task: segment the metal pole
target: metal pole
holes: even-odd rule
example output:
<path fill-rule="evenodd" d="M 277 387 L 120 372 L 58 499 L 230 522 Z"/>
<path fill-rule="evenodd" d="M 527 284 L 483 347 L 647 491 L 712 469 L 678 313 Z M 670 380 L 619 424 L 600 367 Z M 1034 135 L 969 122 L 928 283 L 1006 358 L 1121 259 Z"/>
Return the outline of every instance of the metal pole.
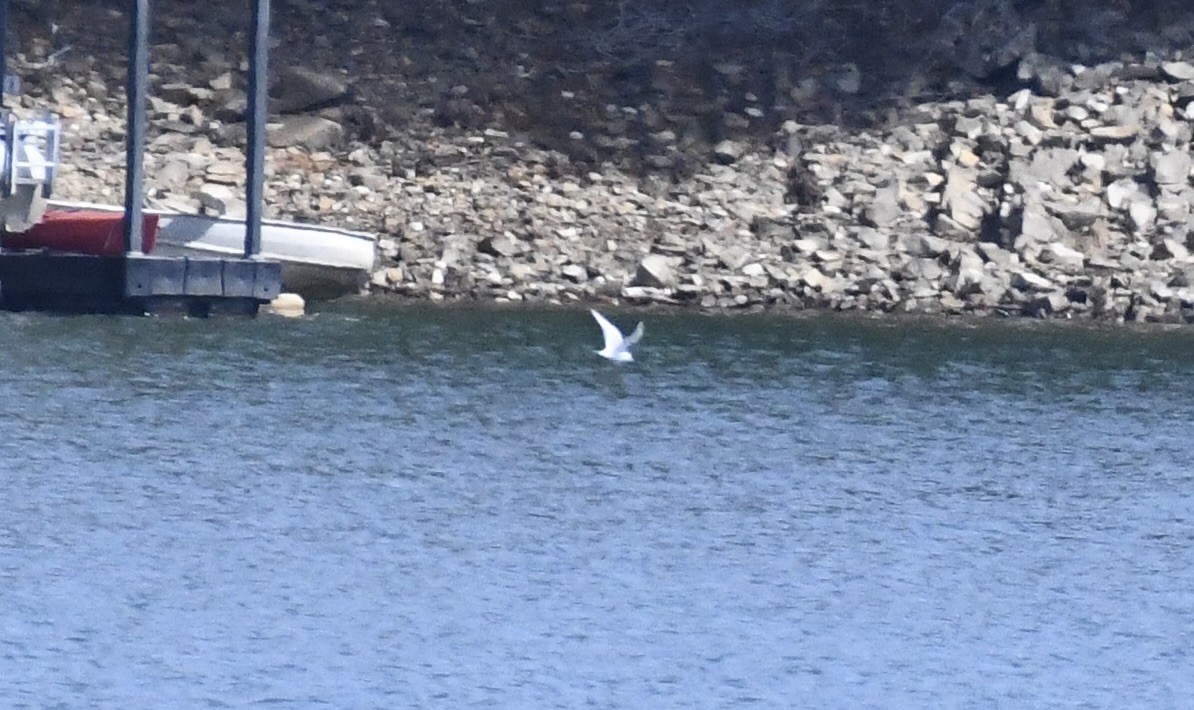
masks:
<path fill-rule="evenodd" d="M 149 0 L 132 0 L 132 4 L 127 52 L 128 70 L 127 85 L 126 166 L 124 238 L 126 254 L 143 251 L 143 237 L 142 230 L 143 214 L 142 205 L 144 178 L 144 153 L 146 130 L 146 89 L 148 82 L 148 52 Z"/>
<path fill-rule="evenodd" d="M 7 30 L 8 0 L 0 0 L 0 128 L 9 125 L 8 118 L 4 110 L 6 106 L 5 96 L 8 86 L 6 44 Z M 7 169 L 11 162 L 11 156 L 6 149 L 4 159 L 0 161 L 0 182 L 7 183 L 9 173 Z M 7 230 L 7 220 L 0 218 L 0 236 L 5 235 Z M 5 142 L 6 138 L 0 130 L 0 145 Z M 0 189 L 0 194 L 7 196 L 7 187 Z"/>
<path fill-rule="evenodd" d="M 246 229 L 243 254 L 246 259 L 254 257 L 260 252 L 263 203 L 265 127 L 267 111 L 268 74 L 267 69 L 269 30 L 269 0 L 254 0 L 251 27 L 251 42 L 248 83 L 247 124 L 248 148 L 246 162 L 247 183 L 246 190 Z"/>
<path fill-rule="evenodd" d="M 4 95 L 8 85 L 7 72 L 6 47 L 8 4 L 8 0 L 0 0 L 0 82 L 3 82 L 3 88 L 0 88 L 0 110 L 6 106 Z"/>

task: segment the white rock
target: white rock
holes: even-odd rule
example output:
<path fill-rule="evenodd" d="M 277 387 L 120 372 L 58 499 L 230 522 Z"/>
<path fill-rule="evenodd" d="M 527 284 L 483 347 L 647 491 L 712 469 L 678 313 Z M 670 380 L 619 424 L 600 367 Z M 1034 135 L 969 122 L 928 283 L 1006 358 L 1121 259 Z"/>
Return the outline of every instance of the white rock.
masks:
<path fill-rule="evenodd" d="M 1085 262 L 1085 255 L 1080 251 L 1059 243 L 1050 243 L 1042 247 L 1039 258 L 1044 262 L 1054 265 L 1065 271 L 1076 272 L 1083 270 Z"/>
<path fill-rule="evenodd" d="M 1184 150 L 1174 150 L 1169 152 L 1154 154 L 1151 160 L 1156 183 L 1160 185 L 1183 185 L 1188 182 L 1191 169 L 1191 159 L 1189 153 Z"/>
<path fill-rule="evenodd" d="M 1164 74 L 1172 79 L 1180 81 L 1188 81 L 1194 79 L 1194 65 L 1188 62 L 1182 61 L 1173 61 L 1161 63 L 1161 69 Z"/>
<path fill-rule="evenodd" d="M 1047 292 L 1056 288 L 1055 284 L 1050 280 L 1031 271 L 1024 270 L 1013 273 L 1011 281 L 1013 286 L 1019 290 Z"/>
<path fill-rule="evenodd" d="M 973 232 L 979 229 L 987 208 L 983 200 L 976 192 L 976 174 L 973 170 L 952 165 L 947 173 L 946 183 L 943 192 L 942 205 L 947 211 L 952 220 L 965 230 Z"/>
<path fill-rule="evenodd" d="M 1109 206 L 1113 209 L 1118 210 L 1124 208 L 1132 197 L 1140 192 L 1140 186 L 1134 179 L 1127 177 L 1115 181 L 1108 185 L 1105 191 L 1106 198 Z"/>
<path fill-rule="evenodd" d="M 1157 210 L 1151 199 L 1143 195 L 1139 195 L 1129 203 L 1128 208 L 1129 221 L 1137 232 L 1150 229 L 1155 222 L 1157 214 Z"/>

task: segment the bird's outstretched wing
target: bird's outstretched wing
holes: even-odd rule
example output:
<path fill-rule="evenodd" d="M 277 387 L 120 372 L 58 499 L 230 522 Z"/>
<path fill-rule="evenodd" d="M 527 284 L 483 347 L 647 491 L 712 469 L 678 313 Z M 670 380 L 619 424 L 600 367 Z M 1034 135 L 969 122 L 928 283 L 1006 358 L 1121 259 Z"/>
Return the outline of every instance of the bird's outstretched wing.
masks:
<path fill-rule="evenodd" d="M 611 350 L 623 343 L 623 336 L 618 328 L 601 314 L 594 309 L 589 310 L 602 330 L 604 341 L 604 350 Z"/>
<path fill-rule="evenodd" d="M 644 332 L 644 324 L 640 321 L 633 332 L 623 340 L 623 348 L 628 349 L 638 343 L 642 337 Z"/>

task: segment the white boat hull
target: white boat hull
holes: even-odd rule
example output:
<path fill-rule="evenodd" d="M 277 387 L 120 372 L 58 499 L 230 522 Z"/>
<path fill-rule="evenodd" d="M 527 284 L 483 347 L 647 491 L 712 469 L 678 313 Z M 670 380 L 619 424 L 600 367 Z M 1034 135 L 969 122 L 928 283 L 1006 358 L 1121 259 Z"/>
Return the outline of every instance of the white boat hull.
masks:
<path fill-rule="evenodd" d="M 365 285 L 374 267 L 376 255 L 376 241 L 372 234 L 335 228 L 273 220 L 262 220 L 260 257 L 282 263 L 282 287 L 284 291 L 297 293 L 308 299 L 327 299 L 359 292 Z M 244 254 L 245 221 L 226 218 L 147 209 L 144 212 L 159 215 L 159 229 L 153 254 L 167 256 L 238 257 Z M 72 202 L 50 201 L 50 209 L 77 209 L 123 211 L 123 207 Z"/>

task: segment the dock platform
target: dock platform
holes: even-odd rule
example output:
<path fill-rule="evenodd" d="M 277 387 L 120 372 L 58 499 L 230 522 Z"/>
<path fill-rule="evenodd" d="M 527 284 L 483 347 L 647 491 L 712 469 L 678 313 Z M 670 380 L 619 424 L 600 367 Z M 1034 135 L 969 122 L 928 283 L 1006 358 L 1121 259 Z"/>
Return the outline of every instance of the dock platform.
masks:
<path fill-rule="evenodd" d="M 51 111 L 40 118 L 21 117 L 7 110 L 5 91 L 0 91 L 0 252 L 0 309 L 79 313 L 150 314 L 171 312 L 197 316 L 223 314 L 256 315 L 260 307 L 280 295 L 282 263 L 260 257 L 261 243 L 266 127 L 270 1 L 251 0 L 246 109 L 246 208 L 243 250 L 237 257 L 151 256 L 153 232 L 146 233 L 144 210 L 145 151 L 148 119 L 150 0 L 125 0 L 128 16 L 124 210 L 117 218 L 121 241 L 112 249 L 106 234 L 85 230 L 85 222 L 48 227 L 44 202 L 50 198 L 54 178 L 59 169 L 62 123 Z M 0 75 L 6 88 L 20 82 L 7 80 L 7 0 L 0 0 Z M 47 230 L 31 245 L 9 247 L 8 235 L 29 235 L 40 225 Z"/>
<path fill-rule="evenodd" d="M 255 315 L 260 307 L 277 297 L 281 290 L 281 266 L 280 262 L 257 259 L 224 258 L 161 257 L 146 255 L 102 256 L 49 252 L 0 252 L 0 308 L 12 311 L 38 310 L 64 313 L 143 314 L 180 314 L 199 317 L 215 315 Z"/>

